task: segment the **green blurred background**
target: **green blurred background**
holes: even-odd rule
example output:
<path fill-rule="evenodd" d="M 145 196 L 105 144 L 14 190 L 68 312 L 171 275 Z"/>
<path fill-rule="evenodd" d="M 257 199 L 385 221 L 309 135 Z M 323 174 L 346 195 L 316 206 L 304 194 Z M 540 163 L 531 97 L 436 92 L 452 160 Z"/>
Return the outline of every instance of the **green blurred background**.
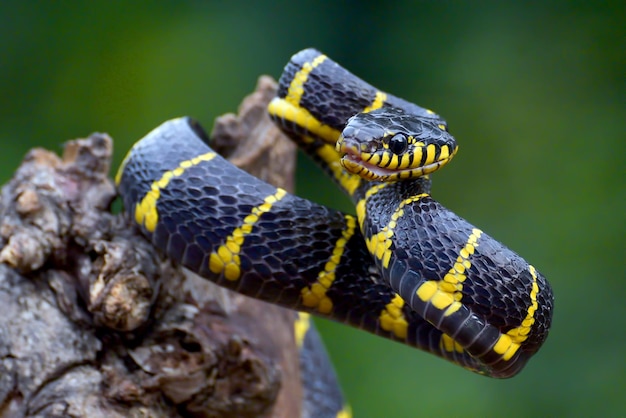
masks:
<path fill-rule="evenodd" d="M 626 289 L 625 272 L 626 192 L 625 183 L 626 23 L 624 2 L 425 2 L 286 2 L 108 2 L 5 2 L 0 4 L 0 141 L 0 182 L 7 181 L 27 149 L 37 145 L 59 150 L 65 140 L 104 130 L 116 139 L 116 166 L 132 143 L 166 119 L 188 114 L 200 119 L 209 130 L 216 115 L 234 110 L 242 97 L 253 89 L 259 74 L 278 76 L 291 54 L 313 45 L 376 86 L 444 114 L 462 148 L 452 164 L 434 176 L 434 197 L 528 259 L 550 279 L 557 299 L 551 336 L 542 350 L 519 376 L 503 382 L 478 376 L 424 353 L 329 322 L 318 321 L 356 417 L 535 416 L 626 416 Z M 298 194 L 349 211 L 351 206 L 310 163 L 300 158 Z"/>

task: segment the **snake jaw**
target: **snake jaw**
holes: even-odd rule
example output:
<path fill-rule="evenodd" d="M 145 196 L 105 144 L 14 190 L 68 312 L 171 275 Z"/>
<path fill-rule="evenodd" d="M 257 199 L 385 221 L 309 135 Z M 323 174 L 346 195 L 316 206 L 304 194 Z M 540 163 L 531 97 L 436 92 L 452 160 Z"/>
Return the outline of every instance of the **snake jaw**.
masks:
<path fill-rule="evenodd" d="M 449 162 L 456 152 L 456 148 L 451 154 L 446 157 L 425 165 L 418 167 L 410 167 L 402 169 L 390 169 L 368 162 L 372 157 L 373 153 L 363 149 L 368 147 L 363 144 L 355 143 L 342 135 L 336 143 L 336 150 L 341 156 L 340 163 L 348 172 L 358 175 L 366 180 L 375 181 L 394 181 L 420 177 L 431 173 L 437 170 Z"/>
<path fill-rule="evenodd" d="M 340 151 L 343 155 L 340 161 L 341 165 L 348 171 L 353 174 L 356 174 L 368 180 L 382 180 L 390 177 L 389 176 L 399 173 L 395 170 L 391 170 L 379 167 L 373 164 L 368 163 L 361 158 L 361 153 L 357 150 L 351 147 L 346 147 Z"/>

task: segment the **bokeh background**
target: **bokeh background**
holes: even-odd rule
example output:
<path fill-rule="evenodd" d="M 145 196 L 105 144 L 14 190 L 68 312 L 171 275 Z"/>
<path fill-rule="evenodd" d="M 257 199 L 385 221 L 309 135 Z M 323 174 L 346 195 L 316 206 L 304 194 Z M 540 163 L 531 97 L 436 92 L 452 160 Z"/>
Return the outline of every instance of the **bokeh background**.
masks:
<path fill-rule="evenodd" d="M 427 354 L 332 323 L 318 322 L 356 417 L 537 416 L 626 416 L 626 239 L 625 134 L 626 19 L 624 1 L 480 2 L 425 1 L 369 2 L 264 2 L 216 1 L 109 2 L 3 1 L 0 7 L 0 183 L 7 180 L 29 147 L 44 146 L 58 151 L 65 140 L 104 130 L 115 138 L 116 166 L 132 143 L 167 118 L 188 114 L 200 119 L 209 130 L 216 115 L 234 110 L 243 96 L 252 90 L 260 73 L 277 77 L 291 55 L 304 47 L 315 46 L 375 86 L 435 110 L 446 117 L 461 147 L 453 163 L 433 177 L 435 198 L 527 258 L 549 278 L 557 298 L 552 331 L 546 345 L 519 376 L 504 382 L 480 377 Z M 351 205 L 306 159 L 300 158 L 298 194 L 350 211 Z"/>

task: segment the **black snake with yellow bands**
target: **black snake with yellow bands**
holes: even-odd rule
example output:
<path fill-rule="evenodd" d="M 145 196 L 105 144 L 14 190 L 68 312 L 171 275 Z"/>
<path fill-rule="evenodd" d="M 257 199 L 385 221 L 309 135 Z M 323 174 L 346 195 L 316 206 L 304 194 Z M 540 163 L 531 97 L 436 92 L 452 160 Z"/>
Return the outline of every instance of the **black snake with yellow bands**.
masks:
<path fill-rule="evenodd" d="M 320 164 L 354 201 L 360 229 L 382 279 L 401 297 L 395 300 L 399 308 L 408 306 L 440 332 L 437 347 L 430 350 L 475 371 L 494 377 L 510 377 L 517 373 L 545 341 L 551 321 L 553 298 L 551 288 L 543 276 L 517 254 L 442 206 L 429 195 L 430 183 L 424 176 L 446 164 L 457 151 L 456 141 L 448 134 L 445 121 L 433 112 L 378 90 L 359 79 L 318 51 L 310 49 L 294 55 L 281 76 L 278 95 L 269 106 L 270 114 L 290 136 Z M 396 337 L 404 336 L 397 327 Z"/>
<path fill-rule="evenodd" d="M 449 134 L 444 120 L 430 111 L 373 88 L 315 50 L 304 50 L 293 57 L 281 77 L 278 97 L 269 105 L 270 116 L 329 173 L 356 203 L 356 216 L 345 214 L 298 197 L 260 181 L 228 163 L 207 145 L 207 137 L 196 123 L 186 118 L 168 121 L 134 145 L 121 166 L 116 179 L 125 206 L 155 246 L 186 267 L 219 284 L 255 298 L 330 318 L 439 355 L 468 369 L 494 377 L 509 377 L 517 373 L 544 342 L 551 322 L 552 292 L 543 276 L 519 256 L 430 198 L 430 181 L 425 175 L 447 163 L 456 152 L 456 143 Z"/>

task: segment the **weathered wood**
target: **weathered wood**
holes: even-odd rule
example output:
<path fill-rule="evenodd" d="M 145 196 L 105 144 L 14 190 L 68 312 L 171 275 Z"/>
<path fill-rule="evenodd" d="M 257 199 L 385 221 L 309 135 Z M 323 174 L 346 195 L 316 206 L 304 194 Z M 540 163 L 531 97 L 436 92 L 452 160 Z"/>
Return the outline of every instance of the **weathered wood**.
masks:
<path fill-rule="evenodd" d="M 67 142 L 62 158 L 40 148 L 30 151 L 0 196 L 0 416 L 92 417 L 175 416 L 224 417 L 299 417 L 302 397 L 297 354 L 293 336 L 294 313 L 229 292 L 178 268 L 159 256 L 137 232 L 126 216 L 109 212 L 116 193 L 109 172 L 113 141 L 105 134 L 93 134 L 87 138 Z M 217 119 L 213 134 L 215 148 L 229 154 L 231 161 L 257 176 L 285 189 L 293 189 L 294 145 L 283 137 L 266 116 L 265 106 L 275 93 L 275 81 L 261 76 L 256 91 L 244 100 L 237 115 L 225 115 Z"/>

